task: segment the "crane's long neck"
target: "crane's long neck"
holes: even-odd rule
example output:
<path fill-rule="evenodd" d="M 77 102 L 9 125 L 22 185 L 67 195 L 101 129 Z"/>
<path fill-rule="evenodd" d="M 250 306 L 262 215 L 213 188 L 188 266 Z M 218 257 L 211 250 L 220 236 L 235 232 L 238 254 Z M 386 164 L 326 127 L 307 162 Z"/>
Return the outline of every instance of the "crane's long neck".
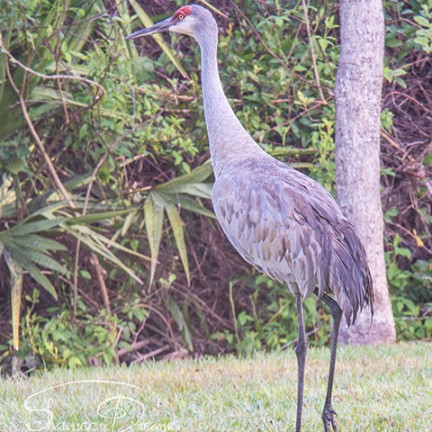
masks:
<path fill-rule="evenodd" d="M 217 35 L 207 34 L 199 43 L 201 48 L 202 80 L 204 111 L 209 140 L 210 150 L 213 167 L 216 178 L 223 167 L 224 162 L 232 160 L 244 158 L 261 151 L 265 153 L 255 142 L 242 125 L 229 104 L 222 87 L 219 75 L 217 60 Z"/>

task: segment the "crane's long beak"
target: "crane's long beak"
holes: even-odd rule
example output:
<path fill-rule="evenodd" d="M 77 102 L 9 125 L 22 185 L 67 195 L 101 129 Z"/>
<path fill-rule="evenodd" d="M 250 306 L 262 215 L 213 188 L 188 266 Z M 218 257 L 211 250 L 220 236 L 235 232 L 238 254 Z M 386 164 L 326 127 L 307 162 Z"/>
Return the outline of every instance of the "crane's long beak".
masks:
<path fill-rule="evenodd" d="M 158 33 L 169 30 L 169 28 L 173 25 L 172 18 L 170 17 L 158 23 L 157 23 L 150 27 L 139 30 L 126 36 L 125 39 L 130 40 L 140 38 L 140 37 Z"/>

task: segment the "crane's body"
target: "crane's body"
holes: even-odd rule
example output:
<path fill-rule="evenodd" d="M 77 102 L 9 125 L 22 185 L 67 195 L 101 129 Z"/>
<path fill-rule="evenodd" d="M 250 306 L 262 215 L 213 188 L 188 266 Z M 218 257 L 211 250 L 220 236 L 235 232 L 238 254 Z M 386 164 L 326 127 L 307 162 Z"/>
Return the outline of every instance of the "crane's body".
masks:
<path fill-rule="evenodd" d="M 140 30 L 127 37 L 131 39 L 168 30 L 189 35 L 198 40 L 201 50 L 203 102 L 215 180 L 212 195 L 212 202 L 217 219 L 229 240 L 244 259 L 279 282 L 285 283 L 296 299 L 298 317 L 299 335 L 296 351 L 298 362 L 298 387 L 296 431 L 300 431 L 301 425 L 305 360 L 307 347 L 302 312 L 302 301 L 315 292 L 330 308 L 334 321 L 331 340 L 331 357 L 328 390 L 323 412 L 324 431 L 337 430 L 331 401 L 339 324 L 343 313 L 349 325 L 354 321 L 359 310 L 372 302 L 372 282 L 364 249 L 352 225 L 343 215 L 333 198 L 320 184 L 296 170 L 278 161 L 263 151 L 243 127 L 233 111 L 224 93 L 219 76 L 217 60 L 218 27 L 211 13 L 199 5 L 183 6 L 171 17 L 147 29 Z M 327 294 L 333 293 L 334 299 Z"/>
<path fill-rule="evenodd" d="M 354 319 L 367 293 L 362 282 L 367 276 L 367 266 L 360 267 L 355 264 L 365 258 L 362 253 L 353 247 L 357 238 L 352 226 L 343 215 L 327 191 L 308 177 L 284 164 L 271 159 L 257 160 L 251 157 L 231 162 L 224 166 L 214 184 L 212 200 L 217 218 L 229 240 L 245 260 L 278 281 L 286 284 L 293 295 L 300 295 L 303 300 L 311 295 L 317 287 L 319 296 L 331 291 L 349 323 Z M 253 178 L 247 174 L 253 172 Z"/>

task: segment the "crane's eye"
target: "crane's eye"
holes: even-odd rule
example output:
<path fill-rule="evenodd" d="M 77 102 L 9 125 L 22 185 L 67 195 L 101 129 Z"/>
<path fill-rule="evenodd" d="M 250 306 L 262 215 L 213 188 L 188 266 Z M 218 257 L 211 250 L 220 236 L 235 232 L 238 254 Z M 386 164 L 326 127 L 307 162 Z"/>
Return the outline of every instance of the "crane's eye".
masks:
<path fill-rule="evenodd" d="M 185 17 L 185 15 L 183 13 L 179 13 L 177 16 L 177 17 L 179 20 L 183 20 Z"/>

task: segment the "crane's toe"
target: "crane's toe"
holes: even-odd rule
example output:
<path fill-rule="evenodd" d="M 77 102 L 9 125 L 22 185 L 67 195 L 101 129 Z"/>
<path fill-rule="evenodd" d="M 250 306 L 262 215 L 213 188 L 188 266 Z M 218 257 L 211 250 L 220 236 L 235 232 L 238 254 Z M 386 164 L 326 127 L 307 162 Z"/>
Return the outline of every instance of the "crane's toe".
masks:
<path fill-rule="evenodd" d="M 337 426 L 335 418 L 336 414 L 337 415 L 331 405 L 329 406 L 324 407 L 322 414 L 322 418 L 325 432 L 337 432 Z"/>

